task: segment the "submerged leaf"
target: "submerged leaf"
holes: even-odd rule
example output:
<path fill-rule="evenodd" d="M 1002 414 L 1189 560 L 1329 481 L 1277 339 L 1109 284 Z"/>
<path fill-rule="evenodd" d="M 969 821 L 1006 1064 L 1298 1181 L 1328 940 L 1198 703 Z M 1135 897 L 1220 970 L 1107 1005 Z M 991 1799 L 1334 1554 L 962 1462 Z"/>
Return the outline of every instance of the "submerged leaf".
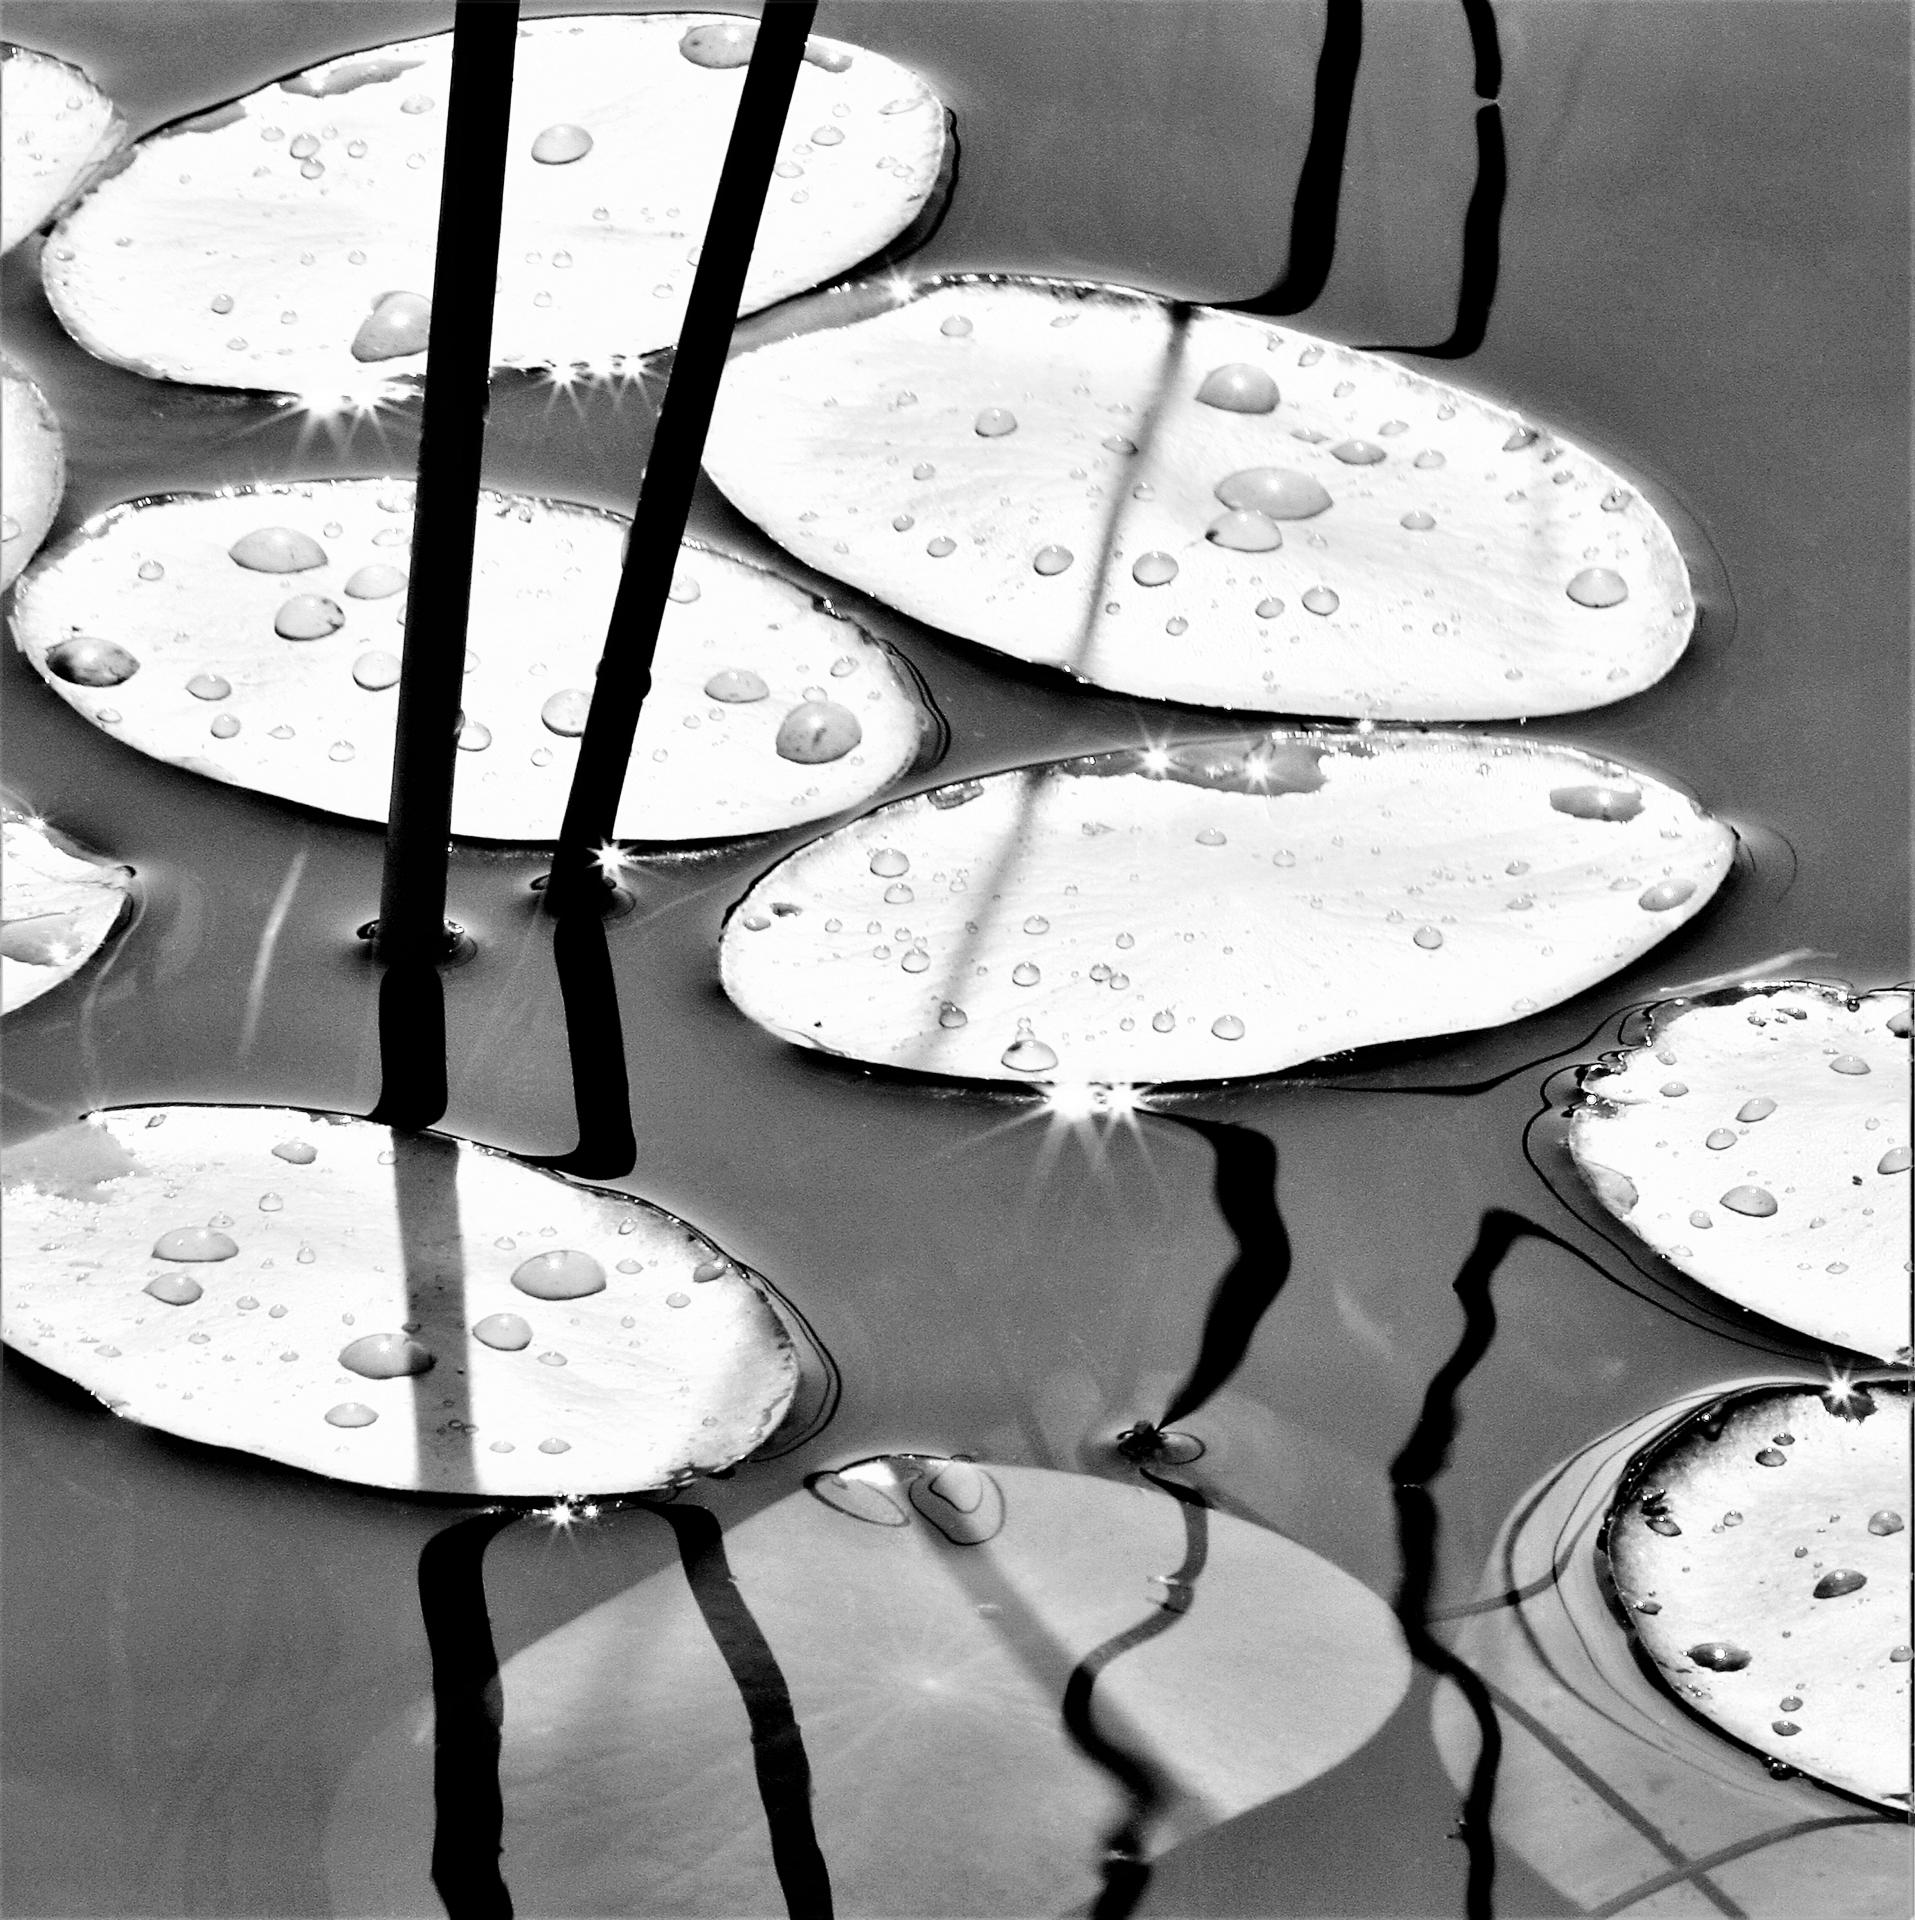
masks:
<path fill-rule="evenodd" d="M 1582 710 L 1635 694 L 1669 671 L 1694 620 L 1686 569 L 1667 525 L 1620 475 L 1584 451 L 1488 402 L 1380 359 L 1241 316 L 1179 306 L 1126 290 L 1049 281 L 962 278 L 926 281 L 874 314 L 758 347 L 730 364 L 705 456 L 713 479 L 747 513 L 800 558 L 943 630 L 1124 692 L 1209 706 L 1404 719 L 1496 718 Z"/>
<path fill-rule="evenodd" d="M 8 804 L 0 825 L 0 980 L 0 1013 L 12 1012 L 74 975 L 108 938 L 127 906 L 132 875 L 128 868 L 84 855 L 52 832 L 44 821 L 24 815 Z"/>
<path fill-rule="evenodd" d="M 37 386 L 15 363 L 0 353 L 0 511 L 0 589 L 9 586 L 42 543 L 56 515 L 65 487 L 64 441 L 59 422 Z"/>
<path fill-rule="evenodd" d="M 1077 1663 L 1104 1649 L 1089 1704 L 1090 1731 L 1158 1789 L 1137 1838 L 1148 1855 L 1318 1777 L 1367 1743 L 1405 1695 L 1410 1662 L 1388 1607 L 1346 1573 L 1276 1534 L 1217 1513 L 1194 1512 L 1158 1490 L 1038 1470 L 894 1455 L 834 1473 L 725 1532 L 728 1567 L 787 1684 L 811 1779 L 810 1813 L 840 1913 L 1022 1915 L 1078 1910 L 1097 1893 L 1105 1848 L 1138 1808 L 1114 1766 L 1096 1761 L 1066 1728 L 1066 1688 Z M 730 1916 L 782 1912 L 739 1692 L 677 1567 L 656 1574 L 514 1656 L 503 1668 L 504 1879 L 525 1911 Z M 335 1807 L 327 1856 L 336 1909 L 364 1916 L 424 1911 L 431 1811 L 431 1751 L 411 1716 L 362 1758 Z M 924 1515 L 936 1483 L 966 1474 L 1003 1524 L 971 1542 Z"/>
<path fill-rule="evenodd" d="M 720 952 L 725 987 L 744 1012 L 787 1039 L 888 1066 L 960 1078 L 1121 1083 L 1212 1080 L 1262 1074 L 1349 1048 L 1498 1025 L 1569 997 L 1631 961 L 1705 904 L 1731 863 L 1732 835 L 1672 788 L 1565 747 L 1445 735 L 1280 731 L 1029 767 L 890 804 L 796 852 L 765 875 L 730 916 Z M 1647 885 L 1674 879 L 1684 888 L 1680 905 L 1650 912 L 1637 899 Z M 1628 803 L 1597 819 L 1578 806 L 1591 793 Z"/>
<path fill-rule="evenodd" d="M 1578 1167 L 1604 1205 L 1662 1256 L 1727 1299 L 1820 1340 L 1887 1359 L 1906 1349 L 1910 1336 L 1907 1259 L 1910 1224 L 1907 1085 L 1909 993 L 1903 989 L 1851 997 L 1834 988 L 1807 983 L 1734 991 L 1713 1001 L 1660 1008 L 1649 1038 L 1583 1081 L 1585 1100 L 1572 1117 L 1568 1141 Z M 1624 1178 L 1636 1204 L 1618 1205 L 1614 1179 Z"/>
<path fill-rule="evenodd" d="M 1755 1920 L 1796 1920 L 1813 1913 L 1897 1920 L 1907 1910 L 1907 1828 L 1836 1799 L 1807 1779 L 1772 1770 L 1678 1706 L 1645 1673 L 1601 1571 L 1595 1541 L 1631 1459 L 1687 1416 L 1734 1397 L 1718 1387 L 1652 1412 L 1608 1434 L 1525 1493 L 1492 1549 L 1478 1599 L 1436 1630 L 1490 1688 L 1502 1740 L 1492 1824 L 1497 1845 L 1512 1848 L 1586 1912 L 1742 1911 Z M 1848 1717 L 1843 1696 L 1823 1688 L 1797 1695 L 1792 1637 L 1773 1658 L 1728 1671 L 1684 1672 L 1682 1681 L 1714 1688 L 1748 1679 L 1764 1687 L 1771 1720 L 1786 1697 L 1823 1703 L 1793 1715 L 1804 1726 Z M 1759 1521 L 1744 1501 L 1696 1492 L 1694 1525 L 1665 1544 L 1710 1556 L 1687 1561 L 1700 1569 Z M 1473 1777 L 1481 1734 L 1461 1694 L 1446 1681 L 1435 1698 L 1434 1731 L 1447 1768 L 1460 1789 Z M 1744 1638 L 1747 1615 L 1730 1592 L 1726 1612 L 1693 1626 L 1686 1647 Z M 1625 1600 L 1639 1628 L 1661 1620 L 1660 1607 L 1703 1576 L 1678 1574 L 1654 1596 L 1632 1590 Z M 1861 1717 L 1905 1720 L 1908 1664 L 1891 1661 L 1888 1689 Z M 1810 1517 L 1816 1527 L 1868 1498 L 1859 1484 Z M 1634 1477 L 1637 1500 L 1661 1484 L 1676 1505 L 1677 1488 Z M 1757 1391 L 1797 1398 L 1805 1390 L 1764 1382 Z M 1739 1509 L 1744 1519 L 1718 1536 L 1709 1530 Z M 1887 1409 L 1863 1428 L 1888 1428 L 1899 1416 Z"/>
<path fill-rule="evenodd" d="M 6 251 L 53 216 L 93 181 L 126 141 L 127 127 L 115 107 L 80 69 L 49 55 L 10 44 L 0 44 L 0 116 L 7 129 L 7 161 L 0 173 L 0 252 Z"/>
<path fill-rule="evenodd" d="M 100 516 L 36 566 L 17 593 L 13 628 L 23 652 L 71 706 L 144 753 L 235 784 L 349 817 L 383 822 L 388 807 L 412 506 L 409 484 L 364 480 L 318 482 L 130 503 Z M 706 839 L 776 830 L 866 802 L 914 762 L 932 724 L 907 671 L 885 647 L 787 581 L 717 552 L 688 545 L 667 614 L 616 824 L 620 838 L 649 841 Z M 463 837 L 522 842 L 556 838 L 618 580 L 625 519 L 591 508 L 488 493 L 481 503 L 452 827 Z M 829 754 L 786 753 L 780 729 L 821 702 L 844 718 Z"/>
<path fill-rule="evenodd" d="M 628 1195 L 584 1188 L 479 1147 L 336 1116 L 257 1108 L 116 1108 L 8 1152 L 5 1163 L 6 1340 L 131 1420 L 363 1485 L 490 1496 L 652 1489 L 735 1464 L 776 1430 L 797 1389 L 793 1342 L 761 1283 L 680 1220 Z"/>
<path fill-rule="evenodd" d="M 431 292 L 452 37 L 441 33 L 339 58 L 143 139 L 128 166 L 69 215 L 42 262 L 49 299 L 69 331 L 99 357 L 169 379 L 328 396 L 424 369 L 424 328 L 364 330 L 370 315 L 396 290 L 422 301 Z M 681 14 L 528 19 L 519 29 L 492 357 L 502 367 L 610 366 L 676 339 L 743 80 L 742 62 L 699 60 L 696 35 L 736 21 Z M 943 108 L 914 75 L 874 52 L 819 40 L 801 71 L 743 305 L 750 312 L 842 272 L 897 237 L 923 208 L 939 175 L 947 141 Z"/>

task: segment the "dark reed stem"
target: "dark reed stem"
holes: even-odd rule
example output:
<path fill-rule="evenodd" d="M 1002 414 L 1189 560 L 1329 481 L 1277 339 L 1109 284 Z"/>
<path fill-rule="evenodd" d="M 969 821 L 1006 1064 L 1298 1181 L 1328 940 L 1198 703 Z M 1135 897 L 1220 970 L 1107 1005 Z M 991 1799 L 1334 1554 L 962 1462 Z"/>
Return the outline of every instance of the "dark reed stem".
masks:
<path fill-rule="evenodd" d="M 448 955 L 445 915 L 452 795 L 478 495 L 488 403 L 492 324 L 519 8 L 516 0 L 457 0 L 415 506 L 415 517 L 386 846 L 375 953 L 381 964 L 435 965 Z"/>
<path fill-rule="evenodd" d="M 605 891 L 593 854 L 614 837 L 616 813 L 644 699 L 650 689 L 658 636 L 769 183 L 815 8 L 815 0 L 768 0 L 757 33 L 637 502 L 634 523 L 568 799 L 547 898 L 555 912 L 577 905 L 597 911 Z"/>

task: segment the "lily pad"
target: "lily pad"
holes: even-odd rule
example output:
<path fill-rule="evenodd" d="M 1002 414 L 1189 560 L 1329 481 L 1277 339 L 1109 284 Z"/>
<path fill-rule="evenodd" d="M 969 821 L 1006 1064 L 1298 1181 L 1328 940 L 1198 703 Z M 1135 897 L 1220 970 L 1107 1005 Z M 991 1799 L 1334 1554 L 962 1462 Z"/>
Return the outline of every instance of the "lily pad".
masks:
<path fill-rule="evenodd" d="M 1684 650 L 1694 619 L 1688 575 L 1671 532 L 1628 479 L 1590 454 L 1504 408 L 1371 355 L 1256 320 L 1096 285 L 965 276 L 925 280 L 864 318 L 783 338 L 732 361 L 706 449 L 708 471 L 732 500 L 798 557 L 941 629 L 1093 683 L 1150 698 L 1256 710 L 1405 719 L 1481 719 L 1569 712 L 1616 701 L 1659 680 Z"/>
<path fill-rule="evenodd" d="M 1512 1848 L 1585 1911 L 1651 1914 L 1736 1910 L 1756 1920 L 1800 1920 L 1809 1915 L 1898 1920 L 1907 1908 L 1907 1829 L 1723 1738 L 1647 1675 L 1630 1634 L 1619 1626 L 1596 1540 L 1633 1456 L 1742 1393 L 1816 1398 L 1804 1384 L 1768 1381 L 1700 1391 L 1625 1424 L 1547 1475 L 1518 1502 L 1492 1550 L 1478 1599 L 1436 1629 L 1488 1685 L 1503 1739 L 1493 1813 L 1496 1843 Z M 1447 1681 L 1438 1687 L 1433 1716 L 1438 1748 L 1459 1788 L 1471 1779 L 1479 1749 L 1479 1729 L 1461 1694 Z M 1732 1504 L 1708 1498 L 1703 1524 L 1666 1543 L 1714 1557 L 1758 1521 L 1746 1504 L 1741 1528 L 1712 1534 Z M 1852 1431 L 1877 1445 L 1899 1417 L 1894 1399 Z M 1687 1645 L 1740 1632 L 1726 1617 L 1698 1630 Z M 1678 1574 L 1658 1599 L 1640 1595 L 1635 1604 L 1660 1605 L 1700 1576 Z M 1790 1671 L 1772 1691 L 1778 1701 L 1806 1673 Z M 1846 1506 L 1839 1500 L 1812 1517 L 1817 1526 Z M 1684 1678 L 1715 1684 L 1723 1675 L 1700 1669 Z M 1664 1616 L 1637 1612 L 1642 1627 Z"/>
<path fill-rule="evenodd" d="M 833 1473 L 724 1533 L 728 1566 L 787 1683 L 812 1780 L 810 1813 L 840 1913 L 1023 1916 L 1080 1909 L 1097 1894 L 1104 1848 L 1137 1809 L 1115 1773 L 1074 1742 L 1065 1722 L 1066 1685 L 1079 1662 L 1104 1649 L 1088 1709 L 1091 1727 L 1162 1789 L 1138 1839 L 1151 1854 L 1317 1777 L 1363 1747 L 1403 1699 L 1411 1665 L 1388 1607 L 1339 1568 L 1275 1534 L 1212 1512 L 1195 1515 L 1159 1490 L 1037 1470 L 895 1454 Z M 504 1880 L 524 1911 L 732 1916 L 782 1912 L 739 1694 L 678 1568 L 654 1575 L 512 1657 L 503 1668 Z M 431 1741 L 416 1715 L 384 1736 L 356 1767 L 335 1807 L 327 1854 L 334 1906 L 358 1915 L 422 1912 L 431 1818 Z M 951 1514 L 1002 1514 L 995 1531 L 952 1524 Z"/>
<path fill-rule="evenodd" d="M 107 511 L 42 559 L 16 591 L 15 639 L 51 686 L 79 712 L 142 752 L 221 780 L 352 818 L 383 821 L 388 807 L 413 495 L 406 482 L 320 481 L 133 502 Z M 688 545 L 666 618 L 616 825 L 620 837 L 650 841 L 700 840 L 776 830 L 862 804 L 914 763 L 934 726 L 908 671 L 887 648 L 786 580 L 715 551 Z M 618 580 L 626 519 L 584 506 L 489 493 L 481 497 L 453 828 L 462 837 L 521 842 L 556 839 Z"/>
<path fill-rule="evenodd" d="M 425 326 L 367 326 L 394 293 L 430 299 L 452 38 L 439 33 L 337 58 L 145 138 L 128 166 L 68 215 L 42 257 L 47 294 L 64 324 L 91 353 L 172 380 L 329 396 L 424 372 Z M 519 30 L 492 354 L 497 366 L 607 368 L 676 340 L 749 57 L 751 22 L 724 15 L 640 14 L 527 20 Z M 914 74 L 869 50 L 819 38 L 801 71 L 743 305 L 750 312 L 839 274 L 897 237 L 925 207 L 944 161 L 947 137 L 943 107 Z"/>
<path fill-rule="evenodd" d="M 1586 1072 L 1567 1138 L 1578 1169 L 1604 1207 L 1674 1265 L 1731 1301 L 1820 1340 L 1884 1358 L 1906 1353 L 1910 1337 L 1907 1260 L 1910 1225 L 1907 1081 L 1910 994 L 1902 989 L 1855 996 L 1811 982 L 1737 990 L 1701 1003 L 1674 1002 L 1653 1012 L 1647 1041 Z"/>
<path fill-rule="evenodd" d="M 112 1109 L 8 1152 L 5 1159 L 6 1341 L 137 1422 L 348 1481 L 390 1488 L 489 1496 L 653 1489 L 733 1465 L 774 1433 L 797 1391 L 793 1343 L 762 1284 L 685 1223 L 632 1196 L 578 1186 L 500 1154 L 437 1135 L 408 1135 L 348 1117 L 269 1109 L 178 1106 Z"/>
<path fill-rule="evenodd" d="M 127 128 L 116 108 L 80 69 L 53 56 L 10 44 L 0 44 L 0 112 L 8 131 L 6 166 L 0 174 L 0 252 L 6 251 L 58 213 L 110 163 L 127 139 Z"/>
<path fill-rule="evenodd" d="M 1557 745 L 1441 734 L 1279 731 L 1027 767 L 889 804 L 796 852 L 762 877 L 728 919 L 720 952 L 725 986 L 739 1008 L 786 1039 L 886 1066 L 954 1078 L 1122 1083 L 1213 1080 L 1263 1074 L 1346 1049 L 1499 1025 L 1570 997 L 1631 961 L 1704 906 L 1731 864 L 1733 836 L 1683 794 L 1622 766 Z"/>
<path fill-rule="evenodd" d="M 64 442 L 59 422 L 37 386 L 19 366 L 0 353 L 0 523 L 0 589 L 10 585 L 43 542 L 57 512 L 65 484 Z"/>
<path fill-rule="evenodd" d="M 86 855 L 41 820 L 6 805 L 0 815 L 0 1011 L 7 1014 L 39 997 L 76 973 L 107 940 L 127 908 L 132 877 L 130 868 Z"/>
<path fill-rule="evenodd" d="M 1610 1514 L 1604 1542 L 1610 1576 L 1638 1640 L 1669 1686 L 1735 1739 L 1826 1783 L 1906 1811 L 1909 1803 L 1909 1554 L 1910 1448 L 1907 1387 L 1884 1385 L 1843 1397 L 1832 1409 L 1821 1394 L 1795 1386 L 1753 1392 L 1713 1403 L 1633 1460 Z"/>

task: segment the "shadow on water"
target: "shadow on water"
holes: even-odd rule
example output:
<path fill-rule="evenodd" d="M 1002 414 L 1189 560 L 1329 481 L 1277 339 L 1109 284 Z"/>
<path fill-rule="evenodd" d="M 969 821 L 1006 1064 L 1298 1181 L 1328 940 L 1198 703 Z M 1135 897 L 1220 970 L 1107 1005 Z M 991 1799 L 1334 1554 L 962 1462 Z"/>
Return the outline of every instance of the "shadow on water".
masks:
<path fill-rule="evenodd" d="M 589 1179 L 623 1179 L 636 1165 L 637 1151 L 616 978 L 609 951 L 605 919 L 587 899 L 557 917 L 552 949 L 564 1012 L 571 1082 L 578 1127 L 576 1147 L 561 1155 L 531 1156 L 531 1164 Z"/>
<path fill-rule="evenodd" d="M 395 1197 L 405 1271 L 408 1326 L 438 1321 L 465 1326 L 465 1271 L 457 1178 L 461 1147 L 449 1137 L 395 1130 L 390 1134 Z M 476 1476 L 470 1437 L 472 1417 L 469 1382 L 463 1367 L 436 1368 L 412 1380 L 412 1402 L 418 1454 L 422 1462 L 434 1450 L 435 1431 L 442 1426 L 462 1441 L 464 1457 L 455 1477 L 468 1485 Z"/>

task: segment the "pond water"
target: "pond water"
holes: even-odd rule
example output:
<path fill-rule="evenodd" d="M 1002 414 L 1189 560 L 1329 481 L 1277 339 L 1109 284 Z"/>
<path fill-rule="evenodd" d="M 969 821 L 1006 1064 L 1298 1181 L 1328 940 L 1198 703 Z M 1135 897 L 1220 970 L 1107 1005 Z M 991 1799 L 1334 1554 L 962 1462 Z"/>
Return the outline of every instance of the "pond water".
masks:
<path fill-rule="evenodd" d="M 1471 1597 L 1498 1529 L 1526 1488 L 1613 1429 L 1711 1385 L 1763 1374 L 1820 1378 L 1820 1350 L 1712 1304 L 1565 1203 L 1525 1151 L 1546 1079 L 1609 1043 L 1630 1007 L 1741 970 L 1882 985 L 1905 975 L 1907 368 L 1907 185 L 1906 13 L 1895 6 L 1499 4 L 1509 181 L 1495 299 L 1477 351 L 1427 369 L 1535 416 L 1637 476 L 1685 540 L 1704 617 L 1689 656 L 1645 695 L 1527 728 L 1683 783 L 1743 835 L 1741 867 L 1713 908 L 1631 970 L 1569 1004 L 1497 1032 L 1071 1125 L 1027 1099 L 880 1079 L 784 1046 L 736 1013 L 718 989 L 714 947 L 724 911 L 806 832 L 635 866 L 636 911 L 608 927 L 639 1162 L 626 1186 L 694 1222 L 801 1308 L 842 1377 L 836 1419 L 799 1449 L 681 1495 L 732 1533 L 799 1491 L 806 1475 L 884 1453 L 951 1455 L 1140 1484 L 1114 1437 L 1161 1414 L 1213 1329 L 1255 1335 L 1186 1428 L 1207 1450 L 1174 1477 L 1341 1566 L 1386 1600 L 1425 1577 L 1435 1610 Z M 463 1508 L 345 1487 L 136 1428 L 15 1354 L 6 1359 L 7 1910 L 20 1914 L 333 1913 L 340 1789 L 392 1723 L 432 1691 L 419 1556 Z M 106 1104 L 231 1101 L 366 1113 L 380 1092 L 375 974 L 353 931 L 378 909 L 381 837 L 134 756 L 81 721 L 7 650 L 6 782 L 70 833 L 139 870 L 141 916 L 106 958 L 7 1023 L 5 1125 L 14 1140 Z M 962 153 L 947 213 L 912 269 L 1029 271 L 1109 280 L 1195 300 L 1242 300 L 1281 276 L 1321 34 L 1319 9 L 1239 0 L 825 0 L 818 27 L 918 69 L 954 110 Z M 1432 1735 L 1428 1664 L 1380 1734 L 1317 1779 L 1184 1838 L 1157 1859 L 1134 1911 L 1159 1914 L 1460 1915 L 1472 1858 Z M 1349 344 L 1439 341 L 1451 330 L 1475 155 L 1471 44 L 1463 7 L 1371 0 L 1352 112 L 1332 271 L 1297 326 Z M 90 360 L 45 307 L 30 240 L 7 262 L 3 338 L 65 423 L 72 473 L 55 538 L 117 501 L 163 490 L 409 469 L 417 403 L 335 437 L 256 397 L 154 383 Z M 539 853 L 456 849 L 448 904 L 477 953 L 446 976 L 451 1132 L 520 1153 L 563 1153 L 577 1132 L 550 923 L 534 910 Z M 7 35 L 85 65 L 141 132 L 335 53 L 451 25 L 442 0 L 310 0 L 279 6 L 13 0 Z M 949 751 L 916 786 L 1217 725 L 1012 665 L 818 578 L 813 584 L 912 661 L 950 727 Z M 496 383 L 485 482 L 630 511 L 656 388 L 574 391 L 515 374 Z M 674 1526 L 641 1508 L 564 1530 L 512 1525 L 485 1561 L 493 1637 L 501 1661 L 680 1559 Z M 1547 1231 L 1512 1233 L 1494 1276 L 1495 1337 L 1456 1387 L 1454 1444 L 1431 1462 L 1432 1538 L 1388 1478 L 1466 1326 L 1453 1285 L 1496 1209 Z M 956 1853 L 898 1836 L 888 1912 L 967 1913 L 963 1856 L 992 1853 L 963 1716 L 936 1721 L 949 1761 L 925 1817 L 962 1835 Z M 1512 1916 L 1583 1912 L 1499 1835 L 1494 1910 Z M 703 484 L 690 531 L 749 559 L 796 567 Z M 600 1911 L 700 1911 L 694 1886 Z M 1097 1833 L 1059 1835 L 1087 1852 L 1085 1899 L 1098 1887 Z"/>

